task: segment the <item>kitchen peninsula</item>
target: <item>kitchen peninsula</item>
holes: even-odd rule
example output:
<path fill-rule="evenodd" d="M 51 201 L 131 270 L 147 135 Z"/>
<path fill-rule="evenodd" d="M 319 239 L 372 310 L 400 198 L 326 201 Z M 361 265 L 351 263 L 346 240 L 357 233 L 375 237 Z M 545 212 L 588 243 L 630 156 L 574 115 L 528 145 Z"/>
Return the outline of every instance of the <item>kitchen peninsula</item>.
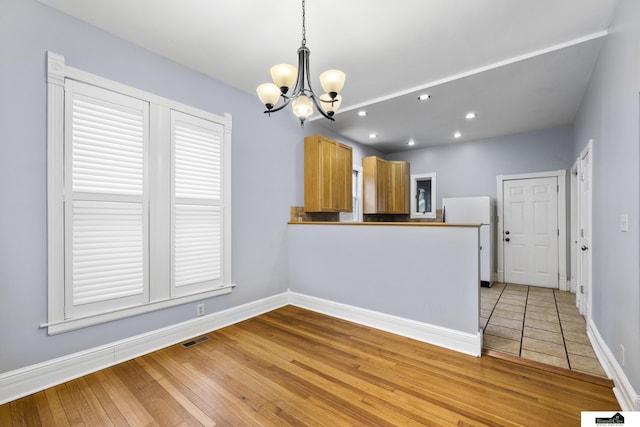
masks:
<path fill-rule="evenodd" d="M 290 222 L 288 228 L 289 280 L 293 303 L 314 310 L 476 356 L 481 356 L 482 336 L 479 326 L 479 269 L 479 224 L 423 223 L 419 222 L 353 223 L 319 222 Z"/>

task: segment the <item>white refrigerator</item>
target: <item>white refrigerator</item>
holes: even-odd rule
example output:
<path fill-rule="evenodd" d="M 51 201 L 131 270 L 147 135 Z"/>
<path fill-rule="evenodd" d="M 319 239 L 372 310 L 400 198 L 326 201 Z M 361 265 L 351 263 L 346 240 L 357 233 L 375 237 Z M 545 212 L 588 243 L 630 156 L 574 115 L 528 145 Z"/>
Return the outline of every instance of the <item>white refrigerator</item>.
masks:
<path fill-rule="evenodd" d="M 495 251 L 494 244 L 494 232 L 496 213 L 495 202 L 490 196 L 481 196 L 477 197 L 468 197 L 446 198 L 442 198 L 442 205 L 444 221 L 448 223 L 480 223 L 480 273 L 481 285 L 485 287 L 489 287 L 493 284 L 494 256 Z"/>

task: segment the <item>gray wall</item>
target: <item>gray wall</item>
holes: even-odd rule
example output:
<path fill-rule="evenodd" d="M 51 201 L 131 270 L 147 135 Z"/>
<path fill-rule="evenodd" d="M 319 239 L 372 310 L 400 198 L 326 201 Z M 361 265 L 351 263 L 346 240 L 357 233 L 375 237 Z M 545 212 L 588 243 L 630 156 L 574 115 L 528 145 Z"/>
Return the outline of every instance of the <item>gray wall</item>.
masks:
<path fill-rule="evenodd" d="M 187 320 L 195 317 L 195 303 L 50 337 L 39 325 L 47 321 L 46 109 L 45 51 L 50 50 L 65 56 L 68 65 L 221 115 L 227 112 L 233 116 L 232 155 L 232 210 L 233 280 L 237 285 L 232 294 L 205 301 L 206 312 L 210 313 L 280 293 L 287 290 L 287 224 L 290 205 L 303 205 L 303 139 L 306 134 L 321 133 L 322 129 L 309 122 L 303 130 L 293 115 L 285 111 L 267 118 L 255 96 L 239 91 L 126 42 L 32 0 L 0 0 L 0 373 L 114 341 Z M 357 153 L 368 151 L 353 144 Z"/>
<path fill-rule="evenodd" d="M 600 334 L 615 357 L 619 356 L 620 344 L 625 347 L 625 373 L 637 393 L 640 389 L 640 275 L 639 269 L 640 249 L 639 243 L 640 165 L 639 133 L 640 51 L 640 3 L 636 0 L 621 0 L 611 26 L 575 124 L 575 142 L 573 156 L 577 157 L 589 140 L 593 138 L 593 233 L 591 246 L 593 261 L 593 320 Z M 624 213 L 629 214 L 629 233 L 618 230 L 618 217 Z"/>
<path fill-rule="evenodd" d="M 478 248 L 479 230 L 475 227 L 449 227 L 350 225 L 293 225 L 289 225 L 289 266 L 291 291 L 309 296 L 422 323 L 414 328 L 425 331 L 440 327 L 477 336 L 479 329 L 479 267 Z M 322 308 L 331 310 L 333 305 L 318 303 Z M 344 314 L 351 311 L 343 308 Z"/>
<path fill-rule="evenodd" d="M 497 175 L 505 175 L 569 169 L 575 160 L 572 149 L 573 134 L 572 129 L 565 127 L 506 136 L 470 142 L 454 143 L 434 147 L 395 153 L 387 156 L 388 159 L 409 161 L 412 174 L 437 172 L 437 207 L 441 208 L 442 197 L 487 196 L 497 197 Z"/>

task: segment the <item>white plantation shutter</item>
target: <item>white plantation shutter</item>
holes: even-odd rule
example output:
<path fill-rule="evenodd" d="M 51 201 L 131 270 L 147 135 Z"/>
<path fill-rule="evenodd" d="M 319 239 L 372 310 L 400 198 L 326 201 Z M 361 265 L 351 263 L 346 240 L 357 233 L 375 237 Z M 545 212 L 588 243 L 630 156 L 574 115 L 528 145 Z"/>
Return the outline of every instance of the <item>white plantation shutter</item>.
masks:
<path fill-rule="evenodd" d="M 219 242 L 221 241 L 221 221 L 220 208 L 216 206 L 176 205 L 175 226 L 175 286 L 180 287 L 202 282 L 218 280 L 221 275 L 221 250 Z"/>
<path fill-rule="evenodd" d="M 143 189 L 143 170 L 144 114 L 139 108 L 126 108 L 80 94 L 73 96 L 72 141 L 72 177 L 73 192 L 85 192 L 142 195 Z"/>
<path fill-rule="evenodd" d="M 175 196 L 179 198 L 187 198 L 220 202 L 221 196 L 221 146 L 222 130 L 220 125 L 180 113 L 174 111 L 174 136 L 175 158 Z"/>
<path fill-rule="evenodd" d="M 65 284 L 66 318 L 72 318 L 137 305 L 148 300 L 147 258 L 148 220 L 147 197 L 145 193 L 145 156 L 148 138 L 148 104 L 135 98 L 74 81 L 67 81 L 65 88 L 66 140 L 65 193 L 66 253 Z"/>
<path fill-rule="evenodd" d="M 222 197 L 222 142 L 224 135 L 223 125 L 175 111 L 171 111 L 172 133 L 172 145 L 174 154 L 173 171 L 173 234 L 172 238 L 173 276 L 172 296 L 182 295 L 210 290 L 220 285 L 223 277 L 222 259 L 223 233 L 223 222 L 221 205 Z"/>
<path fill-rule="evenodd" d="M 73 255 L 73 302 L 74 306 L 142 294 L 144 281 L 143 218 L 141 203 L 96 202 L 75 200 L 72 207 L 73 227 L 72 251 Z"/>
<path fill-rule="evenodd" d="M 231 293 L 233 288 L 231 276 L 230 153 L 232 122 L 230 114 L 220 116 L 65 65 L 63 56 L 47 51 L 47 303 L 47 332 L 51 335 Z"/>

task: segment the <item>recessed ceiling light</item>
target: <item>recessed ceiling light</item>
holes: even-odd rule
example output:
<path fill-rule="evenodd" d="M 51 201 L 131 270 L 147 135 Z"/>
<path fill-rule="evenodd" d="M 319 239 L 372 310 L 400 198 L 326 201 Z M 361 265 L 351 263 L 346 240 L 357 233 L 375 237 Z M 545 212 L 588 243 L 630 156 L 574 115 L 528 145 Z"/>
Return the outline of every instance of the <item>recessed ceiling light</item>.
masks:
<path fill-rule="evenodd" d="M 407 144 L 408 146 L 412 146 L 415 145 L 415 141 L 412 139 L 408 141 Z"/>
<path fill-rule="evenodd" d="M 367 116 L 367 111 L 363 110 L 357 112 L 358 116 L 363 117 Z"/>
<path fill-rule="evenodd" d="M 418 96 L 418 100 L 423 101 L 427 100 L 431 97 L 430 95 L 425 93 L 426 94 L 422 94 Z"/>
<path fill-rule="evenodd" d="M 461 132 L 457 131 L 453 133 L 453 137 L 456 138 L 460 138 L 462 136 Z"/>
<path fill-rule="evenodd" d="M 476 113 L 472 112 L 468 112 L 465 117 L 467 119 L 473 119 L 477 117 Z"/>
<path fill-rule="evenodd" d="M 370 139 L 374 139 L 378 136 L 374 133 L 370 133 L 369 136 Z"/>

